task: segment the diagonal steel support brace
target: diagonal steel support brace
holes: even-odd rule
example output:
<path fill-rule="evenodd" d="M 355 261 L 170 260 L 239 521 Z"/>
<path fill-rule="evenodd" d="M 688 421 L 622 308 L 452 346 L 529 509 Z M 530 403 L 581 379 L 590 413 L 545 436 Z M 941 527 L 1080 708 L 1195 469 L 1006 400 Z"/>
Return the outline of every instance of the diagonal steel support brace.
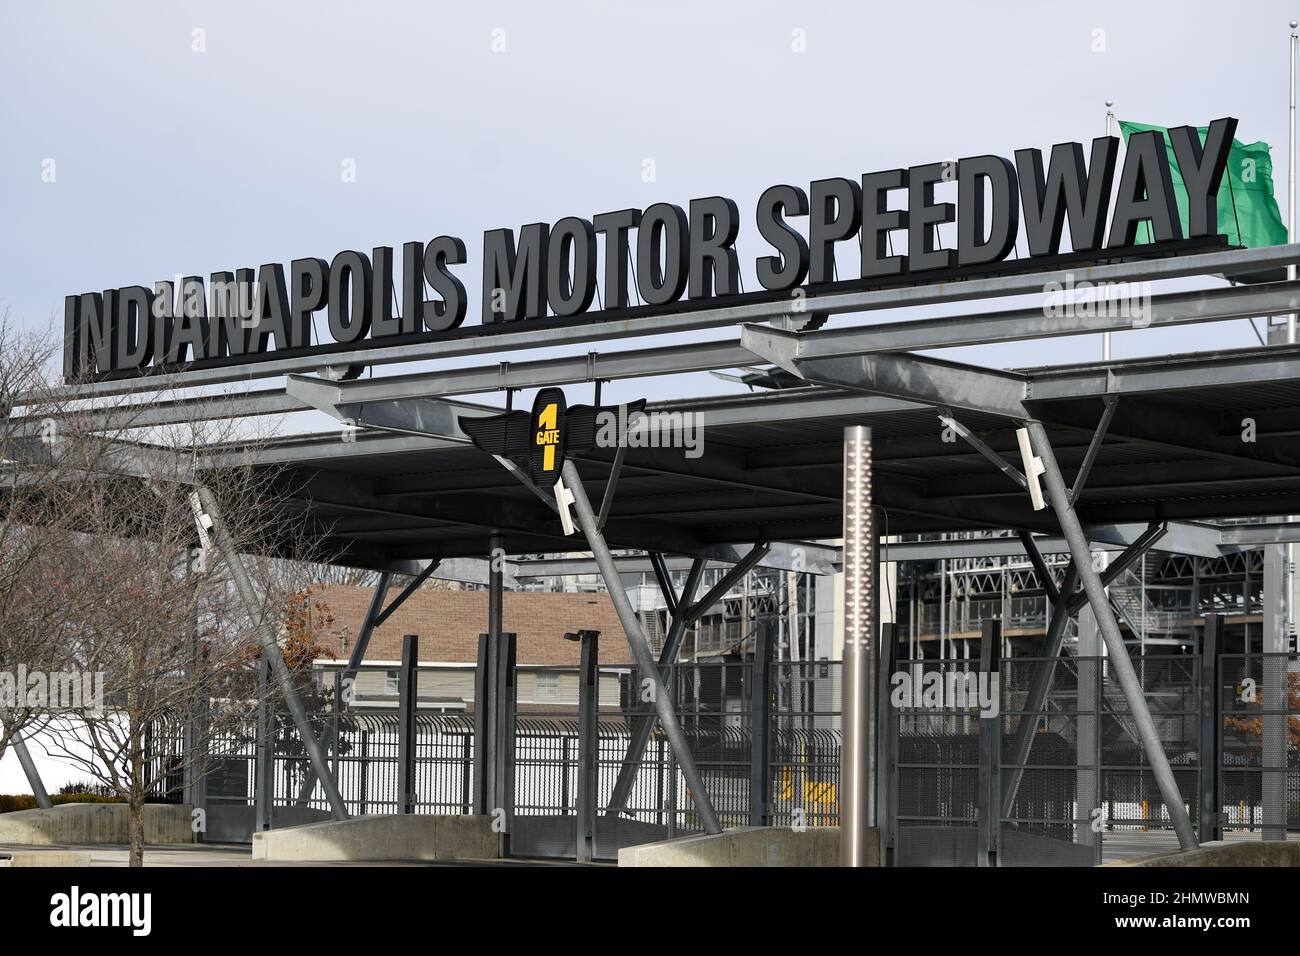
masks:
<path fill-rule="evenodd" d="M 702 557 L 694 560 L 680 596 L 673 596 L 671 583 L 665 567 L 662 577 L 656 572 L 666 603 L 671 602 L 672 623 L 658 662 L 660 674 L 675 661 L 687 628 L 708 610 L 713 604 L 767 555 L 771 548 L 767 543 L 755 544 L 739 562 L 726 572 L 715 587 L 697 602 L 694 597 L 707 562 Z M 654 714 L 646 713 L 634 718 L 629 742 L 608 805 L 606 816 L 615 816 L 624 811 L 646 746 L 654 726 Z M 662 556 L 651 554 L 652 563 L 657 556 L 662 564 Z"/>
<path fill-rule="evenodd" d="M 1028 482 L 1024 475 L 1004 458 L 986 444 L 957 420 L 949 413 L 941 413 L 938 417 L 941 422 L 960 436 L 980 454 L 1006 475 L 1022 489 L 1028 489 Z"/>
<path fill-rule="evenodd" d="M 1059 599 L 1060 591 L 1057 587 L 1054 575 L 1049 568 L 1031 532 L 1022 530 L 1017 532 L 1018 537 L 1034 570 L 1051 603 L 1055 605 Z"/>
<path fill-rule="evenodd" d="M 693 600 L 707 563 L 706 558 L 694 558 L 680 594 L 673 597 L 671 581 L 666 575 L 658 581 L 667 601 L 671 601 L 672 621 L 663 645 L 658 663 L 661 676 L 675 660 L 687 629 L 694 620 L 690 615 Z M 654 714 L 648 710 L 633 717 L 629 740 L 609 802 L 606 816 L 617 817 L 624 809 L 634 783 L 642 756 L 654 726 Z"/>
<path fill-rule="evenodd" d="M 1109 586 L 1125 571 L 1144 556 L 1167 532 L 1167 524 L 1152 522 L 1141 535 L 1113 559 L 1105 571 L 1100 573 L 1100 578 L 1103 588 Z M 1068 597 L 1068 612 L 1073 615 L 1089 600 L 1085 592 L 1078 592 Z"/>
<path fill-rule="evenodd" d="M 1050 688 L 1066 625 L 1072 614 L 1068 606 L 1078 580 L 1077 568 L 1071 565 L 1066 568 L 1060 588 L 1056 588 L 1045 568 L 1038 576 L 1051 587 L 1052 601 L 1052 613 L 1041 656 L 1050 660 L 1044 661 L 1029 691 L 1022 707 L 1016 738 L 1013 742 L 1007 765 L 1010 771 L 1003 778 L 1002 801 L 1002 817 L 1010 817 L 1016 794 L 1023 777 Z M 1030 552 L 1031 557 L 1038 553 L 1036 547 Z"/>
<path fill-rule="evenodd" d="M 657 552 L 649 552 L 648 556 L 660 591 L 670 616 L 675 619 L 677 615 L 678 601 L 677 595 L 671 581 L 671 577 L 661 553 Z"/>
<path fill-rule="evenodd" d="M 9 745 L 16 754 L 28 783 L 31 788 L 40 809 L 51 809 L 53 804 L 50 798 L 24 740 L 18 733 L 14 732 L 10 738 Z"/>
<path fill-rule="evenodd" d="M 602 530 L 606 523 L 612 504 L 627 452 L 626 444 L 620 444 L 614 458 L 606 486 L 598 518 L 597 527 Z"/>
<path fill-rule="evenodd" d="M 508 458 L 498 455 L 493 455 L 494 459 L 543 503 L 554 512 L 558 513 L 559 509 L 554 498 L 533 481 L 527 474 Z"/>
<path fill-rule="evenodd" d="M 347 809 L 329 771 L 323 749 L 312 731 L 305 709 L 296 691 L 276 638 L 264 616 L 260 612 L 256 593 L 243 562 L 225 525 L 214 497 L 206 486 L 198 485 L 197 492 L 204 512 L 211 521 L 211 530 L 219 553 L 224 558 L 246 611 L 255 623 L 264 657 L 268 660 L 277 679 L 296 728 L 308 753 L 312 768 L 324 789 L 334 818 L 341 821 L 348 819 Z"/>
<path fill-rule="evenodd" d="M 1111 671 L 1124 695 L 1161 796 L 1172 821 L 1182 850 L 1198 847 L 1196 834 L 1149 709 L 1099 574 L 1093 567 L 1088 542 L 1072 505 L 1050 442 L 1041 421 L 1029 420 L 1026 424 L 1035 455 L 1042 460 L 1049 499 L 1068 543 L 1073 563 L 1082 581 L 1085 592 L 1107 646 Z"/>
<path fill-rule="evenodd" d="M 1115 414 L 1119 400 L 1117 396 L 1106 396 L 1104 399 L 1105 405 L 1102 416 L 1095 430 L 1070 492 L 1071 502 L 1077 502 L 1086 484 L 1087 479 L 1102 445 L 1110 424 Z"/>
<path fill-rule="evenodd" d="M 722 827 L 673 708 L 669 694 L 651 652 L 649 643 L 623 588 L 616 565 L 597 523 L 597 519 L 574 463 L 566 460 L 562 470 L 565 483 L 574 498 L 573 505 L 578 521 L 600 570 L 625 632 L 633 658 L 639 672 L 651 681 L 656 712 L 682 772 L 706 832 L 713 834 L 722 832 Z"/>
<path fill-rule="evenodd" d="M 433 559 L 387 607 L 382 608 L 391 583 L 392 573 L 383 572 L 372 596 L 372 600 L 350 655 L 348 663 L 338 677 L 340 683 L 345 684 L 356 679 L 375 628 L 380 626 L 430 577 L 440 564 L 440 559 Z M 306 772 L 297 798 L 298 806 L 307 806 L 317 780 L 314 770 L 309 767 Z M 326 729 L 321 739 L 322 747 L 328 750 L 335 745 L 335 727 L 332 722 Z"/>

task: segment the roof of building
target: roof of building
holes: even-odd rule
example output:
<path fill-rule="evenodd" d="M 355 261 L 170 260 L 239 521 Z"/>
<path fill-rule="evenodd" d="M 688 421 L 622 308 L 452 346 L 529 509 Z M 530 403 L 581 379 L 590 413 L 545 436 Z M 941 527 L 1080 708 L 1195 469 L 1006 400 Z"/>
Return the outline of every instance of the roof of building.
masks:
<path fill-rule="evenodd" d="M 563 634 L 581 629 L 599 630 L 607 638 L 600 643 L 601 663 L 622 665 L 630 660 L 626 639 L 607 593 L 505 592 L 503 610 L 504 630 L 516 632 L 518 664 L 575 665 L 579 664 L 579 643 L 565 640 Z M 402 637 L 407 634 L 419 635 L 419 661 L 423 663 L 475 663 L 479 634 L 487 630 L 487 591 L 419 588 L 374 632 L 364 659 L 368 661 L 396 661 L 402 658 Z M 327 606 L 334 622 L 324 631 L 331 637 L 323 642 L 342 659 L 349 655 L 373 597 L 372 588 L 340 585 L 322 586 L 316 597 Z M 391 602 L 396 595 L 395 588 L 387 599 Z"/>

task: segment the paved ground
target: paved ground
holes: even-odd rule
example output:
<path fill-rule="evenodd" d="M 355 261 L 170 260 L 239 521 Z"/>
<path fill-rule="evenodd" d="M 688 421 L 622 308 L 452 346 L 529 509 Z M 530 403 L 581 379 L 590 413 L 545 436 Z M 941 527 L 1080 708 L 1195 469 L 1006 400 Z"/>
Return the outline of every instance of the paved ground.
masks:
<path fill-rule="evenodd" d="M 418 862 L 395 862 L 367 863 L 363 861 L 287 863 L 283 862 L 253 861 L 249 846 L 234 844 L 205 844 L 192 846 L 152 846 L 145 849 L 145 867 L 253 867 L 308 866 L 339 867 L 379 865 L 413 867 L 440 866 L 550 866 L 577 865 L 563 861 L 504 860 L 445 864 Z M 1177 837 L 1169 830 L 1108 831 L 1103 838 L 1103 860 L 1108 862 L 1157 853 L 1177 851 Z M 91 867 L 126 867 L 128 850 L 125 846 L 59 846 L 37 847 L 0 845 L 0 852 L 82 852 L 90 854 Z M 1227 831 L 1224 838 L 1229 841 L 1257 841 L 1261 839 L 1259 831 Z"/>
<path fill-rule="evenodd" d="M 306 862 L 302 863 L 257 861 L 251 860 L 251 851 L 248 846 L 235 844 L 204 844 L 192 846 L 150 846 L 145 848 L 144 863 L 145 867 L 257 867 L 302 866 L 338 867 L 359 866 L 393 866 L 416 867 L 439 866 L 493 866 L 574 865 L 559 861 L 486 860 L 481 862 L 465 862 L 454 864 L 422 862 L 391 862 L 367 863 L 363 861 L 339 862 Z M 0 853 L 13 852 L 31 853 L 54 852 L 60 853 L 73 852 L 90 854 L 91 867 L 126 867 L 129 849 L 125 846 L 37 846 L 0 845 Z"/>
<path fill-rule="evenodd" d="M 1172 830 L 1111 830 L 1103 834 L 1103 862 L 1109 862 L 1165 852 L 1176 852 L 1179 848 L 1177 838 Z M 1261 831 L 1233 830 L 1225 832 L 1225 842 L 1259 842 L 1262 838 Z M 1293 840 L 1298 834 L 1291 834 Z"/>

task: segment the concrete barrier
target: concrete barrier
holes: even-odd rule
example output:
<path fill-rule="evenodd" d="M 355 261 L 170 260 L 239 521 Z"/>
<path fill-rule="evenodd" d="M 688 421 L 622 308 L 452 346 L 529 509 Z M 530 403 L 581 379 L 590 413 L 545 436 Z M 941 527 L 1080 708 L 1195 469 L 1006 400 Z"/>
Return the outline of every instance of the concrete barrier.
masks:
<path fill-rule="evenodd" d="M 1300 841 L 1216 841 L 1204 843 L 1195 850 L 1165 852 L 1103 864 L 1110 867 L 1300 867 Z"/>
<path fill-rule="evenodd" d="M 86 853 L 51 851 L 31 851 L 29 852 L 8 852 L 0 853 L 0 868 L 30 868 L 34 867 L 51 868 L 90 867 L 90 855 Z"/>
<path fill-rule="evenodd" d="M 202 835 L 202 841 L 209 843 L 251 843 L 256 821 L 256 809 L 249 805 L 229 805 L 215 804 L 208 807 L 206 817 L 206 829 Z M 333 820 L 330 811 L 305 807 L 291 806 L 277 806 L 272 809 L 271 822 L 273 830 Z"/>
<path fill-rule="evenodd" d="M 367 815 L 344 821 L 330 821 L 256 833 L 252 837 L 252 859 L 272 861 L 441 861 L 494 859 L 498 856 L 499 834 L 492 831 L 492 817 L 473 815 Z"/>
<path fill-rule="evenodd" d="M 0 814 L 0 844 L 13 845 L 124 845 L 129 843 L 129 808 L 124 804 L 90 803 L 74 803 L 56 806 L 50 809 L 36 809 Z M 151 845 L 189 844 L 195 842 L 191 823 L 191 808 L 187 805 L 165 804 L 147 804 L 143 816 L 145 843 Z"/>
<path fill-rule="evenodd" d="M 697 835 L 623 848 L 618 852 L 619 867 L 787 867 L 838 866 L 840 853 L 840 829 L 836 827 L 820 827 L 797 831 L 783 827 L 747 827 L 727 830 L 717 835 Z M 870 830 L 869 866 L 880 866 L 879 831 Z"/>

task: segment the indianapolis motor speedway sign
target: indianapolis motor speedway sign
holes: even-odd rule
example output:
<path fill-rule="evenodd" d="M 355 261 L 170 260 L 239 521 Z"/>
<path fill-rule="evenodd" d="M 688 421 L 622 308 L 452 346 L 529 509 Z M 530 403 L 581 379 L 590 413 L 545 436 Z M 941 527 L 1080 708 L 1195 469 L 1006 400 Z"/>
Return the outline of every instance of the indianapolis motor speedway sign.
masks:
<path fill-rule="evenodd" d="M 961 278 L 998 266 L 1014 249 L 1023 225 L 1028 255 L 1016 268 L 1039 267 L 1062 256 L 1063 227 L 1068 221 L 1072 252 L 1088 258 L 1119 254 L 1133 246 L 1144 223 L 1156 244 L 1218 237 L 1217 196 L 1238 121 L 1226 117 L 1210 123 L 1204 142 L 1192 126 L 1168 130 L 1177 168 L 1172 168 L 1161 131 L 1134 133 L 1120 165 L 1117 137 L 1096 138 L 1087 152 L 1078 141 L 1054 145 L 1045 164 L 1042 149 L 1016 149 L 1014 159 L 985 155 L 812 182 L 808 187 L 773 185 L 758 198 L 752 223 L 768 248 L 753 263 L 762 292 L 741 293 L 737 247 L 742 222 L 736 202 L 721 195 L 692 200 L 686 209 L 667 203 L 535 224 L 485 231 L 481 247 L 481 324 L 464 327 L 468 305 L 465 272 L 471 266 L 464 240 L 448 235 L 370 251 L 343 250 L 330 259 L 310 257 L 234 269 L 66 296 L 64 374 L 69 381 L 99 380 L 153 372 L 259 362 L 268 358 L 318 354 L 502 331 L 519 322 L 570 323 L 827 292 L 933 278 Z M 835 269 L 836 244 L 856 241 L 861 249 L 858 276 L 840 280 Z M 1189 198 L 1186 231 L 1178 213 L 1175 175 Z M 956 222 L 956 248 L 942 248 L 937 229 Z M 329 340 L 313 342 L 314 318 L 324 311 Z M 936 200 L 936 186 L 955 182 L 957 203 Z M 893 233 L 906 236 L 906 253 L 892 252 Z"/>

